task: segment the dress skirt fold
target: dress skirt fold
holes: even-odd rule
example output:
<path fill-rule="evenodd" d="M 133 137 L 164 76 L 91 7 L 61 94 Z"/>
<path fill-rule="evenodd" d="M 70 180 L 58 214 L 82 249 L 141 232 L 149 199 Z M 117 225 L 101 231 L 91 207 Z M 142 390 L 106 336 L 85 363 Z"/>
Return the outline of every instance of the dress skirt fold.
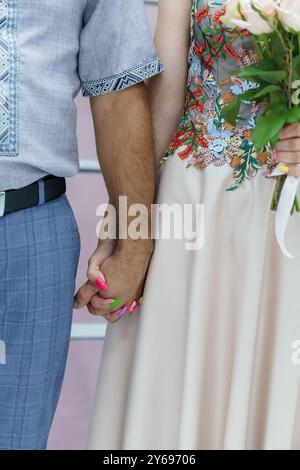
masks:
<path fill-rule="evenodd" d="M 235 191 L 226 191 L 231 182 L 232 170 L 228 165 L 220 168 L 208 167 L 204 173 L 193 168 L 186 169 L 183 161 L 178 158 L 171 158 L 162 167 L 158 203 L 204 204 L 204 247 L 200 250 L 186 251 L 186 240 L 157 240 L 146 283 L 143 306 L 128 318 L 108 327 L 100 369 L 89 442 L 89 449 L 148 449 L 152 450 L 241 449 L 300 449 L 300 395 L 299 390 L 300 366 L 293 358 L 295 341 L 300 340 L 300 214 L 292 216 L 288 226 L 287 243 L 295 259 L 284 258 L 277 245 L 274 234 L 274 213 L 269 211 L 275 182 L 259 175 Z"/>

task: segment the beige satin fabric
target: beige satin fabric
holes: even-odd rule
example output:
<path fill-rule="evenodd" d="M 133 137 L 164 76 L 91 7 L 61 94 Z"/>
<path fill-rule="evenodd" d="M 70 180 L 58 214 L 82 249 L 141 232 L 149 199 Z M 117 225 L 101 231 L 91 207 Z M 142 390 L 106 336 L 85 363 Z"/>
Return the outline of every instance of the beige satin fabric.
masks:
<path fill-rule="evenodd" d="M 185 168 L 185 163 L 176 157 L 168 161 L 163 168 L 158 202 L 205 203 L 205 244 L 201 251 L 185 251 L 185 240 L 158 240 L 147 280 L 143 306 L 129 318 L 115 325 L 109 325 L 100 370 L 88 447 L 95 449 L 300 449 L 300 395 L 299 390 L 300 366 L 292 363 L 292 343 L 300 337 L 300 215 L 293 216 L 288 227 L 287 242 L 296 259 L 292 260 L 283 257 L 274 239 L 274 214 L 269 211 L 274 183 L 259 175 L 235 192 L 224 192 L 231 182 L 232 168 L 225 166 L 220 168 L 210 167 L 203 171 Z"/>

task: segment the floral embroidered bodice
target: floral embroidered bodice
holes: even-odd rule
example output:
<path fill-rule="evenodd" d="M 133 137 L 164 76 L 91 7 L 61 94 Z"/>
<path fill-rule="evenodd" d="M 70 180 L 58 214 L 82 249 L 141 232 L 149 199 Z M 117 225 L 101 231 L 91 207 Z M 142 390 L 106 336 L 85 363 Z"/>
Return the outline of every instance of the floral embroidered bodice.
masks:
<path fill-rule="evenodd" d="M 231 73 L 252 63 L 257 62 L 258 58 L 255 48 L 247 32 L 242 30 L 238 33 L 227 30 L 221 22 L 220 17 L 224 15 L 226 10 L 225 1 L 209 0 L 194 0 L 192 10 L 191 43 L 189 58 L 189 67 L 185 109 L 178 129 L 174 136 L 167 153 L 166 158 L 176 153 L 180 158 L 187 160 L 187 165 L 202 169 L 211 164 L 218 166 L 229 164 L 233 167 L 233 185 L 228 189 L 235 189 L 248 179 L 256 175 L 258 170 L 264 167 L 269 168 L 273 165 L 271 153 L 267 148 L 265 152 L 257 152 L 252 141 L 252 133 L 260 109 L 255 104 L 243 103 L 238 123 L 235 128 L 226 122 L 221 113 L 223 107 L 245 91 L 253 88 L 253 84 L 237 77 Z"/>

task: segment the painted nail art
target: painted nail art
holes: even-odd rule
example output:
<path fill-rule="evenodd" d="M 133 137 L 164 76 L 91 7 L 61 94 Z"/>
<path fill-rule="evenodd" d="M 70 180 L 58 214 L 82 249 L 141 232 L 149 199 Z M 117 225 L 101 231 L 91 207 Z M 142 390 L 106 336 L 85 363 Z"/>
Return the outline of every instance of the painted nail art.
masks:
<path fill-rule="evenodd" d="M 144 301 L 143 296 L 139 298 L 138 302 L 140 305 L 143 304 L 143 299 Z"/>
<path fill-rule="evenodd" d="M 124 316 L 126 314 L 127 310 L 127 306 L 124 307 L 120 310 L 119 311 L 117 314 L 118 318 L 120 318 Z"/>
<path fill-rule="evenodd" d="M 106 282 L 101 278 L 97 278 L 95 282 L 96 286 L 100 289 L 104 291 L 107 291 L 109 288 Z"/>
<path fill-rule="evenodd" d="M 122 300 L 121 299 L 117 299 L 115 300 L 109 304 L 109 308 L 112 309 L 114 309 L 118 307 L 122 302 Z"/>
<path fill-rule="evenodd" d="M 129 312 L 132 313 L 136 310 L 137 306 L 137 302 L 135 301 L 133 301 L 129 309 Z"/>
<path fill-rule="evenodd" d="M 286 174 L 289 173 L 289 167 L 288 167 L 284 165 L 279 165 L 277 168 L 278 170 Z"/>

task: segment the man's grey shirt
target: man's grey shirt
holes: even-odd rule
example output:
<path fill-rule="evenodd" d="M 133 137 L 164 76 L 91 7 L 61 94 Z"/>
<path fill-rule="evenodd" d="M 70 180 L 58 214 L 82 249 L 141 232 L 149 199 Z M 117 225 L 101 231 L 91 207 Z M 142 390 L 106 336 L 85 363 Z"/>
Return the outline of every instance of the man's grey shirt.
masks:
<path fill-rule="evenodd" d="M 145 12 L 143 0 L 0 0 L 0 191 L 20 188 L 48 174 L 60 176 L 71 176 L 77 173 L 79 165 L 76 131 L 76 109 L 74 99 L 82 88 L 84 96 L 93 96 L 118 91 L 142 81 L 161 72 L 162 67 L 154 48 Z"/>

